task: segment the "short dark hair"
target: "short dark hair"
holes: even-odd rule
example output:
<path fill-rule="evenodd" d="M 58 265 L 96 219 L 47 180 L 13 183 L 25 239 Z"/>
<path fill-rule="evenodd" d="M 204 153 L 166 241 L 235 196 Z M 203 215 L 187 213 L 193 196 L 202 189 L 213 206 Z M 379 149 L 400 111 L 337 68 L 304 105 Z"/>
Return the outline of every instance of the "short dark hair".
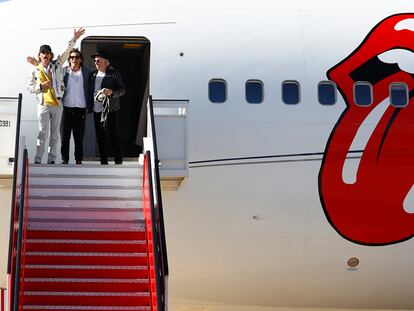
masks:
<path fill-rule="evenodd" d="M 81 65 L 83 64 L 84 58 L 82 52 L 77 48 L 72 48 L 69 53 L 69 58 L 70 56 L 70 54 L 75 53 L 77 53 L 79 56 L 81 61 Z"/>

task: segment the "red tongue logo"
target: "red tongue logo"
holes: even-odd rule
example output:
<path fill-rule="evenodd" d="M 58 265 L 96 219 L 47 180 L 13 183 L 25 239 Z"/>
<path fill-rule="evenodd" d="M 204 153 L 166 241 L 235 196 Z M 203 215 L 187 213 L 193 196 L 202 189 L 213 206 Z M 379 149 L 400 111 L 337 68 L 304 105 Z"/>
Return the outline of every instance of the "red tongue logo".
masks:
<path fill-rule="evenodd" d="M 328 71 L 328 78 L 336 83 L 345 101 L 347 106 L 333 130 L 327 144 L 319 175 L 319 188 L 321 201 L 328 220 L 338 233 L 347 239 L 356 243 L 370 245 L 383 245 L 401 242 L 414 236 L 414 214 L 408 213 L 404 208 L 404 202 L 414 183 L 414 105 L 412 97 L 414 86 L 413 75 L 400 69 L 397 64 L 385 64 L 377 57 L 382 53 L 395 49 L 404 49 L 414 52 L 414 31 L 395 26 L 403 20 L 414 19 L 414 14 L 401 14 L 386 18 L 371 31 L 362 43 L 351 55 Z M 396 108 L 390 105 L 386 109 L 364 147 L 357 170 L 355 183 L 344 182 L 342 172 L 347 156 L 359 128 L 372 110 L 385 100 L 389 103 L 389 88 L 391 82 L 402 82 L 408 85 L 410 96 L 409 105 L 403 108 Z M 355 106 L 353 98 L 353 86 L 356 81 L 369 81 L 373 86 L 373 103 L 368 107 Z"/>

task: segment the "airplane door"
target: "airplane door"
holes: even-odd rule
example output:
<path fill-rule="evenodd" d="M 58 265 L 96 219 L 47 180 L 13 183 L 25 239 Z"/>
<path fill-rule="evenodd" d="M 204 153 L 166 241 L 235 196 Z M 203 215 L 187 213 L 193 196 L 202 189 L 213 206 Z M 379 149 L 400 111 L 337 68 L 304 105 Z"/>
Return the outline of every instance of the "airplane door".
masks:
<path fill-rule="evenodd" d="M 122 145 L 124 160 L 132 159 L 136 159 L 142 151 L 142 146 L 136 144 L 141 109 L 142 105 L 146 103 L 148 95 L 149 71 L 150 45 L 149 40 L 143 37 L 88 37 L 83 40 L 81 44 L 81 49 L 85 59 L 85 65 L 92 70 L 96 69 L 90 55 L 97 51 L 104 51 L 108 57 L 111 66 L 119 71 L 125 85 L 126 91 L 125 95 L 121 97 L 121 109 L 118 115 L 118 130 Z M 87 120 L 84 143 L 84 156 L 86 160 L 97 160 L 99 156 L 98 149 L 96 143 L 93 119 L 93 114 L 89 114 Z M 112 154 L 112 150 L 109 148 L 109 158 Z"/>

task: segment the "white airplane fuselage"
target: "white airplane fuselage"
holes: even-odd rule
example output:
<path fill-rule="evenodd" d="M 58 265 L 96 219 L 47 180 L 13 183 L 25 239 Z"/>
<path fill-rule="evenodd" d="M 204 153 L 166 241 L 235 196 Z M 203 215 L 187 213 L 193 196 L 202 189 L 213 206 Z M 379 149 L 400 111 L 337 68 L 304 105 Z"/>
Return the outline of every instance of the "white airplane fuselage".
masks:
<path fill-rule="evenodd" d="M 332 79 L 326 74 L 356 50 L 376 25 L 392 15 L 412 12 L 412 5 L 403 1 L 279 1 L 155 1 L 147 2 L 115 1 L 73 1 L 31 5 L 32 1 L 12 0 L 0 3 L 1 36 L 2 44 L 0 62 L 0 96 L 23 95 L 22 134 L 26 136 L 29 153 L 33 158 L 37 133 L 36 98 L 27 91 L 28 74 L 31 68 L 25 61 L 26 56 L 35 54 L 42 43 L 50 44 L 55 52 L 63 50 L 75 27 L 84 26 L 87 32 L 79 41 L 89 36 L 141 36 L 151 41 L 149 93 L 158 99 L 189 99 L 189 175 L 178 191 L 163 192 L 164 213 L 169 264 L 169 304 L 172 311 L 207 310 L 290 310 L 306 308 L 323 309 L 414 309 L 413 244 L 409 227 L 395 238 L 392 234 L 398 227 L 389 215 L 389 228 L 384 225 L 387 218 L 368 220 L 357 222 L 364 208 L 371 204 L 381 206 L 387 196 L 386 187 L 379 188 L 377 197 L 372 194 L 373 189 L 356 191 L 343 181 L 344 187 L 329 187 L 335 180 L 330 173 L 336 169 L 341 172 L 344 164 L 336 146 L 357 135 L 344 129 L 352 111 L 346 99 L 347 92 L 338 80 L 337 102 L 332 107 L 318 103 L 318 82 L 339 78 L 342 73 L 333 72 Z M 281 85 L 286 79 L 300 82 L 300 103 L 288 106 L 282 100 Z M 211 79 L 224 79 L 227 86 L 227 100 L 219 105 L 209 101 L 208 84 Z M 263 82 L 264 95 L 261 104 L 249 104 L 245 97 L 245 84 L 249 79 Z M 356 199 L 349 214 L 337 212 L 336 207 L 346 208 L 352 194 L 357 198 L 372 198 L 359 207 Z M 406 163 L 412 152 L 397 148 L 393 163 Z M 354 159 L 348 154 L 351 165 L 372 165 L 361 150 Z M 410 142 L 410 124 L 397 120 L 394 126 L 406 127 L 408 134 L 401 137 L 401 147 Z M 376 239 L 375 220 L 380 223 L 384 237 Z M 351 149 L 364 150 L 370 145 L 356 141 Z M 377 124 L 367 122 L 362 130 L 372 133 Z M 413 88 L 408 76 L 400 75 L 410 92 Z M 412 217 L 408 206 L 400 217 Z M 359 264 L 352 268 L 347 261 L 359 259 Z M 357 129 L 364 119 L 355 118 Z M 388 210 L 379 208 L 378 213 L 386 215 Z M 362 177 L 362 172 L 358 172 L 356 186 Z M 385 171 L 394 169 L 392 164 L 387 164 Z M 412 173 L 411 167 L 406 167 L 407 175 Z M 414 30 L 406 29 L 408 38 Z M 348 224 L 342 226 L 343 214 Z"/>

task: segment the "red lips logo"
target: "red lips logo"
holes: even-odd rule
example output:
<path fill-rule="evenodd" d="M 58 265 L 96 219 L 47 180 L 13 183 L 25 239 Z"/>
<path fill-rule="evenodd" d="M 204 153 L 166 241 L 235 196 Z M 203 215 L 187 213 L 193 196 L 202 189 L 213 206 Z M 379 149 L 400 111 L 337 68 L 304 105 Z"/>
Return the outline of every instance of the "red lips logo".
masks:
<path fill-rule="evenodd" d="M 414 213 L 408 213 L 404 207 L 404 203 L 414 183 L 414 105 L 413 101 L 414 89 L 414 75 L 401 69 L 397 63 L 385 63 L 377 56 L 397 49 L 414 52 L 414 31 L 399 26 L 406 21 L 414 19 L 414 14 L 399 14 L 387 18 L 374 27 L 361 44 L 352 54 L 328 71 L 327 75 L 329 79 L 335 82 L 346 103 L 346 108 L 334 128 L 327 143 L 319 175 L 319 189 L 321 201 L 327 218 L 336 231 L 345 238 L 355 243 L 369 245 L 383 245 L 401 242 L 414 236 Z M 352 152 L 352 145 L 361 126 L 377 106 L 386 104 L 376 124 L 361 151 L 361 155 L 356 170 L 355 180 L 348 182 L 344 180 L 343 171 L 345 163 Z M 353 86 L 356 81 L 369 81 L 373 87 L 373 102 L 368 108 L 355 105 L 353 97 Z M 409 87 L 409 104 L 403 108 L 398 108 L 389 104 L 389 87 L 392 82 L 403 82 Z"/>

